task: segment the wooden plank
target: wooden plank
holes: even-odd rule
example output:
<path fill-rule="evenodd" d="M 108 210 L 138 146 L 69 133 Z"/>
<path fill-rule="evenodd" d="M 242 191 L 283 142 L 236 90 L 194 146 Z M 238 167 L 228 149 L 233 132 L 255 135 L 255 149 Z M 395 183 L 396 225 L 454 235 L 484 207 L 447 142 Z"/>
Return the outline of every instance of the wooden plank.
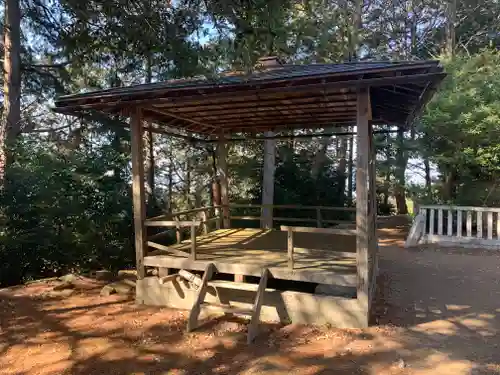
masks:
<path fill-rule="evenodd" d="M 137 278 L 141 281 L 145 276 L 144 258 L 146 250 L 146 229 L 144 225 L 146 218 L 144 175 L 143 144 L 143 137 L 144 131 L 142 123 L 142 115 L 140 109 L 135 109 L 131 116 L 131 144 L 132 166 L 132 179 L 133 201 L 135 240 Z"/>
<path fill-rule="evenodd" d="M 345 252 L 339 251 L 335 249 L 314 249 L 309 247 L 307 248 L 300 247 L 294 246 L 294 252 L 306 252 L 315 251 L 328 253 L 328 257 L 332 258 L 335 257 L 350 258 L 355 259 L 357 256 L 355 252 Z"/>
<path fill-rule="evenodd" d="M 453 233 L 453 215 L 451 210 L 448 210 L 447 228 L 447 232 L 448 236 L 451 236 Z"/>
<path fill-rule="evenodd" d="M 200 312 L 201 306 L 204 301 L 207 291 L 208 281 L 211 280 L 215 271 L 215 267 L 213 263 L 210 263 L 206 266 L 201 285 L 199 288 L 198 293 L 193 305 L 189 314 L 187 326 L 187 332 L 190 332 L 195 329 L 198 325 L 198 319 Z"/>
<path fill-rule="evenodd" d="M 190 259 L 192 260 L 196 260 L 196 229 L 197 225 L 196 224 L 196 220 L 193 220 L 191 227 L 191 248 Z"/>
<path fill-rule="evenodd" d="M 357 299 L 361 309 L 365 311 L 366 319 L 362 326 L 368 326 L 369 312 L 369 266 L 368 262 L 369 254 L 369 233 L 370 229 L 369 224 L 369 182 L 370 126 L 368 119 L 369 89 L 359 89 L 357 99 L 357 146 L 356 177 L 356 213 L 357 251 Z"/>
<path fill-rule="evenodd" d="M 287 232 L 287 238 L 288 266 L 289 270 L 293 270 L 294 266 L 294 259 L 293 254 L 294 248 L 293 233 L 293 229 L 290 227 L 288 227 Z"/>
<path fill-rule="evenodd" d="M 467 222 L 466 227 L 467 233 L 467 237 L 472 237 L 472 211 L 467 211 Z"/>
<path fill-rule="evenodd" d="M 335 211 L 348 211 L 355 212 L 357 208 L 353 207 L 344 207 L 322 206 L 316 206 L 294 205 L 290 205 L 260 204 L 240 204 L 232 203 L 228 205 L 231 208 L 251 208 L 260 209 L 263 207 L 271 207 L 279 209 L 286 209 L 309 210 L 315 210 L 317 209 Z"/>
<path fill-rule="evenodd" d="M 443 233 L 443 209 L 438 209 L 438 235 L 442 235 Z"/>
<path fill-rule="evenodd" d="M 175 212 L 171 214 L 170 214 L 166 216 L 171 216 L 171 217 L 183 215 L 194 213 L 202 212 L 204 211 L 208 211 L 214 208 L 216 206 L 206 206 L 204 207 L 196 208 L 183 211 Z"/>
<path fill-rule="evenodd" d="M 492 212 L 488 212 L 487 215 L 487 234 L 489 240 L 493 239 L 493 214 Z"/>
<path fill-rule="evenodd" d="M 212 259 L 191 261 L 186 255 L 183 257 L 164 255 L 145 257 L 145 265 L 152 267 L 165 267 L 178 269 L 197 270 L 203 271 L 208 263 L 214 263 L 218 271 L 222 273 L 237 274 L 260 277 L 262 269 L 262 264 L 240 263 L 233 262 L 229 259 L 223 260 Z M 270 271 L 274 278 L 328 284 L 334 284 L 343 286 L 356 287 L 356 273 L 338 273 L 332 270 L 325 270 L 317 267 L 303 268 L 295 268 L 291 273 L 286 264 L 286 256 L 285 258 L 285 264 L 280 266 L 272 263 L 264 264 Z"/>
<path fill-rule="evenodd" d="M 476 228 L 477 232 L 476 234 L 477 238 L 482 238 L 483 236 L 483 225 L 482 227 L 483 212 L 478 212 L 476 213 L 477 217 L 477 226 Z"/>
<path fill-rule="evenodd" d="M 429 234 L 434 234 L 435 220 L 435 209 L 432 209 L 431 207 L 430 212 L 429 229 Z"/>
<path fill-rule="evenodd" d="M 222 212 L 222 223 L 224 228 L 226 229 L 230 228 L 229 196 L 228 185 L 228 178 L 227 155 L 227 147 L 224 134 L 220 134 L 217 145 L 217 166 L 217 172 L 219 180 L 220 185 L 220 189 Z"/>
<path fill-rule="evenodd" d="M 162 286 L 163 285 L 169 282 L 175 281 L 179 276 L 177 273 L 175 274 L 173 274 L 165 276 L 159 277 L 159 282 Z"/>
<path fill-rule="evenodd" d="M 317 221 L 316 219 L 308 218 L 303 218 L 285 217 L 274 217 L 274 221 L 291 222 L 296 222 L 300 221 L 305 222 L 316 223 Z"/>
<path fill-rule="evenodd" d="M 267 285 L 269 273 L 269 269 L 265 268 L 262 273 L 262 274 L 256 294 L 255 300 L 253 305 L 252 310 L 251 320 L 249 324 L 247 338 L 247 342 L 248 344 L 252 343 L 257 335 L 260 318 L 261 310 L 264 298 L 264 295 Z"/>
<path fill-rule="evenodd" d="M 293 232 L 310 233 L 333 234 L 344 235 L 357 235 L 357 230 L 351 229 L 346 229 L 324 228 L 301 227 L 296 226 L 280 226 L 280 231 L 287 231 L 292 228 Z"/>
<path fill-rule="evenodd" d="M 180 250 L 151 241 L 147 241 L 147 246 L 160 250 L 170 252 L 177 255 L 184 257 L 188 257 L 189 254 Z"/>
<path fill-rule="evenodd" d="M 201 225 L 201 221 L 197 220 L 191 221 L 183 220 L 185 221 L 171 220 L 168 221 L 164 220 L 155 220 L 153 221 L 147 221 L 146 220 L 145 225 L 151 227 L 191 227 L 193 223 L 197 226 Z"/>
<path fill-rule="evenodd" d="M 457 237 L 462 237 L 463 218 L 462 210 L 457 210 Z"/>

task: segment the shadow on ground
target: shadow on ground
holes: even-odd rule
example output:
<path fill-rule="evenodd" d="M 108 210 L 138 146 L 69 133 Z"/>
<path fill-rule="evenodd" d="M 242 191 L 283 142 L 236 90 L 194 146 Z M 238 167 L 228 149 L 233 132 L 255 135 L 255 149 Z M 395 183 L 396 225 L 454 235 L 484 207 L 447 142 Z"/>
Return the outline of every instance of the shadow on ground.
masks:
<path fill-rule="evenodd" d="M 43 297 L 43 292 L 51 285 L 39 284 L 0 291 L 0 373 L 21 375 L 50 374 L 287 374 L 500 374 L 500 284 L 500 259 L 497 255 L 484 257 L 435 251 L 409 251 L 396 246 L 401 239 L 395 235 L 393 239 L 386 237 L 381 249 L 379 289 L 374 320 L 379 324 L 364 330 L 343 330 L 321 327 L 264 325 L 255 345 L 246 346 L 246 323 L 241 320 L 222 318 L 211 322 L 195 333 L 185 334 L 186 313 L 174 310 L 136 306 L 132 301 L 113 296 L 100 298 L 97 288 L 83 287 L 70 297 L 61 299 Z"/>

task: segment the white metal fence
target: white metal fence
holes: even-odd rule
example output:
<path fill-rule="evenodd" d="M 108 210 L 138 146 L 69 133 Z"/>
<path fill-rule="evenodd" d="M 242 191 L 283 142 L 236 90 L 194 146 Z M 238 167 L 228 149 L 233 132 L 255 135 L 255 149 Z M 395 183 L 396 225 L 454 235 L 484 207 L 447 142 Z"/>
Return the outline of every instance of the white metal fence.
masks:
<path fill-rule="evenodd" d="M 407 247 L 419 243 L 450 243 L 454 244 L 459 243 L 466 245 L 491 247 L 491 246 L 500 248 L 500 208 L 488 207 L 452 206 L 440 205 L 421 205 L 419 211 L 419 213 L 415 219 L 407 241 Z"/>

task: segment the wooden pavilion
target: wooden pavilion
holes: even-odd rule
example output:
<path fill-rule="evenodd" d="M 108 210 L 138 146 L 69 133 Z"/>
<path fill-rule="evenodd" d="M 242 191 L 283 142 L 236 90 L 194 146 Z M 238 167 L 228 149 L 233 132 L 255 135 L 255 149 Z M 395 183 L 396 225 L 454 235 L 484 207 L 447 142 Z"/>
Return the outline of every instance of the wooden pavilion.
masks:
<path fill-rule="evenodd" d="M 123 87 L 61 97 L 55 102 L 56 112 L 78 115 L 89 110 L 129 117 L 132 143 L 133 198 L 137 271 L 136 302 L 190 309 L 189 331 L 197 326 L 199 317 L 212 310 L 250 316 L 249 341 L 254 338 L 260 318 L 288 322 L 322 324 L 327 323 L 341 327 L 366 327 L 369 323 L 371 302 L 375 292 L 378 258 L 376 227 L 375 162 L 373 140 L 373 125 L 410 126 L 445 75 L 438 61 L 399 62 L 357 62 L 341 64 L 285 65 L 269 57 L 251 74 L 227 73 L 214 78 L 205 77 Z M 259 220 L 258 216 L 232 216 L 231 211 L 242 207 L 229 203 L 226 156 L 227 144 L 238 137 L 255 137 L 269 131 L 277 132 L 296 129 L 322 129 L 326 127 L 353 125 L 357 128 L 356 208 L 334 207 L 274 206 L 274 209 L 307 210 L 316 216 L 312 218 L 275 217 L 274 223 L 305 221 L 309 226 L 279 226 L 275 229 L 252 229 L 231 227 L 235 220 Z M 145 129 L 199 142 L 217 142 L 217 167 L 220 184 L 221 202 L 213 207 L 203 207 L 154 218 L 146 218 L 143 164 L 143 133 Z M 191 229 L 190 240 L 171 245 L 161 243 L 162 231 L 148 236 L 147 229 L 176 228 L 179 234 L 185 226 Z M 355 230 L 336 227 L 339 221 L 324 219 L 326 213 L 335 210 L 355 212 Z M 310 285 L 344 288 L 344 292 L 316 294 Z M 147 276 L 146 267 L 158 268 L 157 276 Z"/>

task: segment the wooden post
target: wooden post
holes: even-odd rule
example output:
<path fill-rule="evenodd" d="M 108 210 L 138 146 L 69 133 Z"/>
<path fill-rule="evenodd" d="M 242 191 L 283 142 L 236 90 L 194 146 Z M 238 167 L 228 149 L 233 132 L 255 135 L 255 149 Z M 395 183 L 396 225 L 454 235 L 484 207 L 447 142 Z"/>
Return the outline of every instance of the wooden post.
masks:
<path fill-rule="evenodd" d="M 176 215 L 174 218 L 174 219 L 176 223 L 176 238 L 177 244 L 180 244 L 182 241 L 182 235 L 181 228 L 179 223 L 179 219 Z"/>
<path fill-rule="evenodd" d="M 370 171 L 369 177 L 370 195 L 370 212 L 369 216 L 370 224 L 370 234 L 369 257 L 371 260 L 371 264 L 369 264 L 369 289 L 371 292 L 369 303 L 369 307 L 371 302 L 373 294 L 376 290 L 376 278 L 378 274 L 378 249 L 377 226 L 377 209 L 378 211 L 376 188 L 376 156 L 377 152 L 375 143 L 373 137 L 373 129 L 371 124 L 369 124 L 370 161 L 369 159 Z M 369 101 L 369 120 L 371 120 L 371 101 Z"/>
<path fill-rule="evenodd" d="M 220 185 L 220 189 L 222 210 L 222 219 L 223 227 L 227 230 L 230 226 L 229 202 L 228 189 L 228 179 L 227 156 L 227 149 L 224 135 L 222 133 L 219 137 L 217 148 L 217 169 L 219 177 Z"/>
<path fill-rule="evenodd" d="M 435 211 L 432 207 L 430 210 L 429 233 L 431 235 L 435 234 L 434 233 L 435 221 Z"/>
<path fill-rule="evenodd" d="M 294 260 L 293 253 L 294 249 L 293 232 L 293 228 L 289 227 L 287 233 L 287 241 L 288 261 L 288 266 L 291 271 L 293 270 L 294 266 Z"/>
<path fill-rule="evenodd" d="M 370 228 L 369 217 L 369 169 L 370 147 L 370 125 L 368 119 L 369 111 L 368 107 L 369 99 L 368 100 L 369 93 L 368 89 L 359 89 L 357 99 L 357 147 L 356 180 L 356 221 L 357 239 L 356 243 L 357 249 L 357 298 L 359 306 L 365 313 L 364 321 L 359 323 L 363 326 L 368 326 L 369 312 L 369 266 L 368 262 L 369 252 L 369 234 Z"/>
<path fill-rule="evenodd" d="M 146 213 L 145 198 L 144 175 L 143 144 L 143 135 L 144 131 L 142 123 L 142 114 L 140 109 L 135 109 L 132 114 L 131 119 L 131 146 L 132 168 L 133 211 L 134 215 L 135 244 L 136 256 L 137 278 L 141 281 L 145 276 L 144 258 L 146 250 L 146 232 L 145 225 Z"/>
<path fill-rule="evenodd" d="M 457 237 L 462 237 L 463 217 L 462 219 L 462 210 L 458 209 L 457 214 Z"/>
<path fill-rule="evenodd" d="M 193 222 L 191 226 L 191 257 L 190 255 L 191 260 L 196 260 L 196 219 L 193 219 Z"/>
<path fill-rule="evenodd" d="M 489 240 L 493 239 L 493 212 L 488 212 L 487 215 L 487 235 Z"/>
<path fill-rule="evenodd" d="M 472 237 L 472 213 L 471 211 L 467 211 L 467 221 L 466 225 L 467 237 Z"/>
<path fill-rule="evenodd" d="M 318 228 L 322 228 L 322 223 L 321 210 L 318 206 L 316 209 L 316 214 L 317 226 Z"/>
<path fill-rule="evenodd" d="M 207 211 L 201 211 L 201 216 L 203 228 L 203 234 L 206 235 L 209 233 L 209 229 L 207 221 L 208 220 L 208 216 Z"/>
<path fill-rule="evenodd" d="M 442 235 L 443 233 L 443 209 L 439 209 L 438 212 L 438 235 Z"/>
<path fill-rule="evenodd" d="M 476 231 L 476 237 L 481 239 L 483 236 L 483 229 L 482 225 L 483 213 L 482 211 L 478 211 L 476 214 L 477 218 Z"/>
<path fill-rule="evenodd" d="M 264 156 L 263 171 L 262 194 L 262 204 L 263 206 L 261 212 L 261 227 L 264 228 L 269 229 L 273 228 L 273 213 L 274 193 L 275 160 L 275 147 L 276 141 L 273 139 L 266 139 L 264 142 Z M 269 138 L 274 136 L 274 132 L 266 132 L 265 137 Z"/>

